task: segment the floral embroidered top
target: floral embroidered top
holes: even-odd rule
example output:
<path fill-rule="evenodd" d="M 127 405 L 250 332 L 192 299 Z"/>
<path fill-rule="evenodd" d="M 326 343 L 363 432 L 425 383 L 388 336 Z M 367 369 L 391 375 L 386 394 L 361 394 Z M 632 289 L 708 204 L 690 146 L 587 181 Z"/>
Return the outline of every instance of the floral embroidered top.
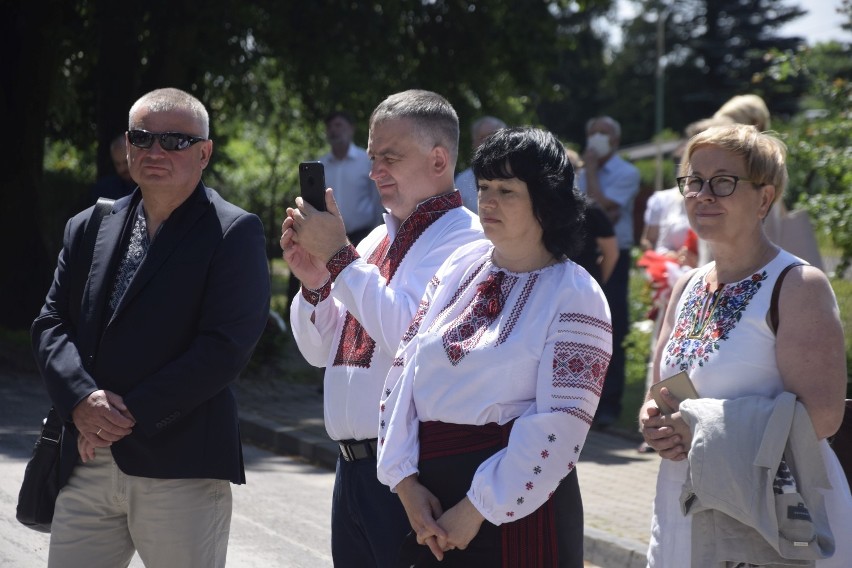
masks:
<path fill-rule="evenodd" d="M 702 266 L 688 282 L 678 302 L 673 331 L 664 349 L 661 362 L 661 379 L 683 370 L 687 371 L 701 397 L 726 399 L 750 395 L 778 396 L 782 389 L 775 359 L 775 336 L 766 321 L 771 295 L 778 273 L 797 258 L 782 250 L 773 260 L 750 276 L 738 282 L 727 283 L 716 290 L 711 290 L 705 280 L 715 263 Z"/>
<path fill-rule="evenodd" d="M 720 290 L 709 290 L 705 280 L 715 263 L 700 267 L 688 282 L 677 304 L 674 328 L 662 354 L 660 376 L 666 378 L 682 370 L 687 371 L 699 395 L 704 398 L 733 399 L 748 396 L 777 397 L 784 389 L 776 359 L 776 338 L 768 323 L 768 314 L 772 292 L 779 274 L 788 265 L 801 259 L 782 249 L 776 257 L 749 277 L 737 282 L 725 284 Z M 688 460 L 676 462 L 663 459 L 660 464 L 657 482 L 648 558 L 648 566 L 689 566 L 691 562 L 691 515 L 683 515 L 680 501 L 681 491 L 688 474 Z M 832 481 L 836 492 L 825 495 L 832 530 L 849 525 L 849 521 L 841 521 L 832 511 L 833 503 L 849 502 L 848 491 Z M 841 480 L 843 475 L 840 465 L 826 441 L 820 442 L 830 479 Z M 816 566 L 836 566 L 830 561 L 819 561 Z M 843 555 L 839 565 L 848 566 L 848 555 Z"/>
<path fill-rule="evenodd" d="M 431 281 L 388 375 L 380 408 L 378 477 L 392 489 L 404 478 L 418 471 L 418 422 L 437 421 L 454 424 L 504 424 L 516 418 L 507 445 L 480 465 L 467 495 L 484 517 L 497 525 L 527 516 L 543 504 L 576 464 L 597 406 L 611 353 L 611 325 L 608 305 L 598 284 L 577 264 L 567 260 L 529 273 L 514 273 L 496 267 L 491 260 L 493 245 L 484 239 L 461 248 L 447 260 Z"/>

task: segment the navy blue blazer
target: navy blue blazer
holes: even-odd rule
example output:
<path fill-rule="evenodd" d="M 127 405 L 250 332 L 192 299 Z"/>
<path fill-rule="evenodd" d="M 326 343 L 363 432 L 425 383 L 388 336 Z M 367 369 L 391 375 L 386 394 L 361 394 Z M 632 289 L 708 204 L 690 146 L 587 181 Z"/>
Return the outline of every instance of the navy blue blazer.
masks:
<path fill-rule="evenodd" d="M 50 396 L 67 427 L 62 446 L 62 477 L 66 480 L 79 457 L 76 446 L 77 433 L 70 422 L 72 409 L 92 392 L 101 388 L 121 395 L 136 420 L 133 433 L 111 446 L 116 465 L 128 475 L 156 478 L 206 478 L 245 483 L 236 401 L 231 386 L 247 363 L 268 319 L 270 288 L 263 227 L 259 218 L 225 201 L 218 193 L 199 182 L 195 192 L 166 219 L 111 317 L 107 306 L 119 263 L 134 223 L 134 213 L 141 198 L 140 189 L 117 201 L 100 226 L 90 267 L 84 266 L 83 237 L 92 207 L 68 220 L 54 278 L 42 309 L 32 326 L 31 333 L 36 359 Z M 88 277 L 75 277 L 77 269 L 86 271 Z"/>

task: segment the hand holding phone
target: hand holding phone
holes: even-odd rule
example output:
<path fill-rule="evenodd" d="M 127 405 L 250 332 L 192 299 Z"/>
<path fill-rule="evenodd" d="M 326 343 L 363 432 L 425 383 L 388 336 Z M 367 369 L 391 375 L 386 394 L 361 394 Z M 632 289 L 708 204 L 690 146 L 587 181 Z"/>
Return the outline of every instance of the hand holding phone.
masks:
<path fill-rule="evenodd" d="M 669 415 L 675 412 L 664 400 L 660 392 L 663 387 L 667 388 L 672 396 L 680 400 L 700 398 L 687 373 L 683 371 L 675 375 L 660 381 L 651 386 L 650 391 L 652 397 L 663 415 Z"/>
<path fill-rule="evenodd" d="M 301 197 L 319 211 L 326 211 L 325 195 L 326 185 L 324 171 L 324 165 L 318 161 L 300 162 L 299 169 Z"/>

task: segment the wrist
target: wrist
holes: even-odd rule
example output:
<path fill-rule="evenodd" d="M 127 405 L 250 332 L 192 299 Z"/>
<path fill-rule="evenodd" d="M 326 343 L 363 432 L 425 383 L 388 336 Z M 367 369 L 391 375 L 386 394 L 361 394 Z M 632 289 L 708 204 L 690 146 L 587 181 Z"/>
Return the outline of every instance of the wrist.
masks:
<path fill-rule="evenodd" d="M 304 282 L 301 288 L 302 297 L 311 304 L 315 306 L 325 299 L 330 295 L 331 287 L 331 278 L 329 274 L 324 283 L 317 288 L 309 288 Z"/>
<path fill-rule="evenodd" d="M 393 489 L 398 495 L 403 496 L 409 491 L 418 483 L 418 479 L 417 474 L 412 474 L 402 479 Z"/>
<path fill-rule="evenodd" d="M 348 243 L 337 250 L 326 263 L 326 267 L 330 274 L 330 282 L 335 281 L 338 275 L 350 264 L 361 257 L 355 248 L 351 243 Z"/>

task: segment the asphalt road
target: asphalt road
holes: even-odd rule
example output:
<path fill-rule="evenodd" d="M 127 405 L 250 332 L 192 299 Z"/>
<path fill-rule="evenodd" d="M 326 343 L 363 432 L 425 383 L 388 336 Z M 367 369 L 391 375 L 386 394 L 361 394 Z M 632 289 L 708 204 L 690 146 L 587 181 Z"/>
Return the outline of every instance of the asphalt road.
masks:
<path fill-rule="evenodd" d="M 247 485 L 233 486 L 234 505 L 227 565 L 248 568 L 275 566 L 299 568 L 323 568 L 332 566 L 330 551 L 330 503 L 334 473 L 290 457 L 280 456 L 246 445 L 244 449 L 247 473 Z M 26 528 L 17 522 L 14 515 L 18 491 L 25 466 L 38 433 L 40 422 L 49 405 L 38 379 L 31 376 L 0 373 L 0 567 L 19 568 L 42 568 L 46 566 L 49 536 Z M 131 568 L 143 568 L 143 563 L 135 556 Z"/>

